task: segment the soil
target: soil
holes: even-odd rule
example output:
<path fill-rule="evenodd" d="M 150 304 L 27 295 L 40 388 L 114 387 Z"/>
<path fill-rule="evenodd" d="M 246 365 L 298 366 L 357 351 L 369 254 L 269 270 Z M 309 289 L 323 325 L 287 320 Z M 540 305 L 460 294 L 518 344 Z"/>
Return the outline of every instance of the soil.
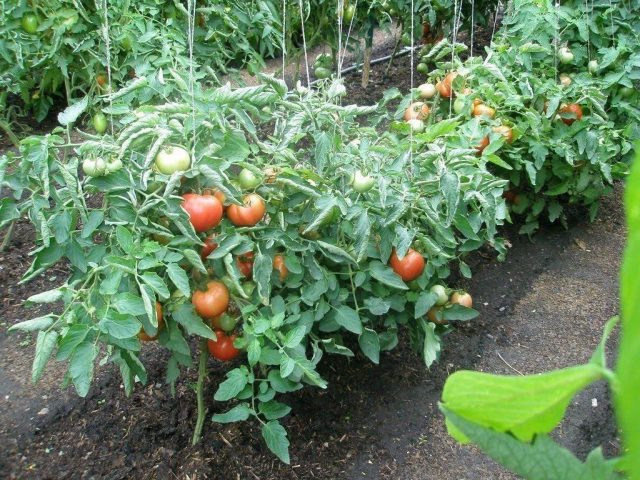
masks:
<path fill-rule="evenodd" d="M 280 463 L 265 447 L 256 423 L 222 425 L 206 422 L 202 441 L 194 447 L 190 444 L 195 418 L 194 368 L 178 383 L 175 397 L 163 383 L 167 354 L 155 343 L 144 345 L 142 360 L 150 373 L 148 386 L 138 386 L 130 398 L 125 397 L 117 369 L 111 364 L 101 366 L 87 399 L 78 398 L 72 388 L 60 388 L 65 366 L 51 362 L 37 388 L 28 383 L 35 339 L 28 335 L 6 333 L 10 325 L 38 315 L 38 310 L 23 307 L 25 298 L 65 280 L 64 265 L 27 285 L 17 285 L 29 265 L 33 231 L 26 222 L 19 223 L 9 249 L 0 256 L 0 477 L 15 479 L 150 479 L 366 479 L 516 479 L 473 447 L 460 446 L 448 436 L 437 403 L 447 376 L 460 368 L 507 374 L 534 373 L 587 361 L 598 342 L 605 321 L 618 312 L 618 271 L 626 233 L 621 204 L 622 188 L 619 184 L 612 196 L 603 200 L 600 217 L 590 225 L 584 215 L 567 230 L 545 226 L 531 241 L 507 227 L 502 234 L 513 244 L 505 262 L 475 256 L 473 279 L 462 285 L 470 291 L 481 316 L 447 336 L 440 361 L 428 371 L 402 340 L 398 349 L 383 356 L 378 367 L 361 357 L 349 360 L 336 356 L 321 362 L 321 373 L 330 384 L 327 390 L 307 388 L 280 399 L 294 408 L 283 422 L 289 433 L 291 466 Z M 620 447 L 606 386 L 598 383 L 577 396 L 554 436 L 582 459 L 593 448 L 602 445 L 607 456 L 616 455 Z M 409 58 L 397 59 L 389 78 L 384 78 L 384 63 L 373 69 L 371 87 L 363 94 L 358 76 L 348 79 L 349 101 L 367 104 L 379 99 L 382 89 L 395 86 L 406 92 L 409 84 Z M 228 407 L 212 400 L 213 391 L 229 366 L 211 362 L 207 394 L 210 413 L 224 411 Z M 618 344 L 615 334 L 608 347 L 612 357 Z"/>

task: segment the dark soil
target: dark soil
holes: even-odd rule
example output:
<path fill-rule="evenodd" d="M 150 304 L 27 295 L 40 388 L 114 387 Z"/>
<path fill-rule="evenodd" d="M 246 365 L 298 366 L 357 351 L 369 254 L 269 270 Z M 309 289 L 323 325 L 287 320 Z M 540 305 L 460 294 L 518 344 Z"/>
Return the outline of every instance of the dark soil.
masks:
<path fill-rule="evenodd" d="M 600 217 L 592 225 L 583 220 L 567 230 L 549 226 L 538 233 L 532 242 L 507 230 L 505 234 L 513 245 L 505 262 L 476 258 L 475 276 L 467 284 L 481 317 L 448 335 L 440 362 L 428 371 L 404 342 L 375 366 L 360 357 L 350 360 L 335 356 L 322 362 L 321 373 L 330 383 L 326 391 L 310 388 L 280 398 L 294 408 L 284 422 L 291 444 L 291 466 L 282 465 L 266 448 L 255 423 L 222 425 L 206 422 L 203 439 L 195 448 L 189 444 L 195 420 L 194 369 L 181 379 L 174 399 L 163 382 L 167 354 L 156 344 L 146 344 L 142 358 L 149 372 L 149 385 L 138 387 L 130 398 L 124 396 L 118 370 L 112 365 L 101 366 L 88 398 L 79 399 L 73 390 L 59 388 L 65 366 L 51 362 L 37 388 L 29 384 L 34 339 L 27 335 L 7 335 L 7 326 L 38 315 L 38 311 L 21 306 L 26 297 L 65 280 L 64 266 L 27 285 L 16 285 L 28 265 L 33 229 L 21 222 L 8 251 L 0 255 L 0 289 L 2 304 L 0 323 L 0 478 L 103 478 L 107 479 L 180 478 L 288 480 L 293 479 L 515 479 L 473 447 L 460 447 L 448 436 L 436 404 L 447 376 L 460 368 L 507 374 L 540 372 L 587 361 L 600 336 L 603 324 L 618 311 L 618 273 L 625 235 L 620 188 L 604 201 Z M 601 444 L 609 457 L 619 451 L 618 439 L 606 385 L 600 383 L 577 395 L 555 437 L 580 457 Z M 384 63 L 373 70 L 371 87 L 362 94 L 357 76 L 349 80 L 350 102 L 374 103 L 384 88 L 395 86 L 406 92 L 409 82 L 409 59 L 405 57 L 396 61 L 389 79 L 383 77 Z M 228 406 L 213 401 L 212 394 L 228 367 L 212 361 L 207 396 L 210 413 L 224 411 Z M 610 342 L 610 352 L 616 351 L 616 337 Z"/>

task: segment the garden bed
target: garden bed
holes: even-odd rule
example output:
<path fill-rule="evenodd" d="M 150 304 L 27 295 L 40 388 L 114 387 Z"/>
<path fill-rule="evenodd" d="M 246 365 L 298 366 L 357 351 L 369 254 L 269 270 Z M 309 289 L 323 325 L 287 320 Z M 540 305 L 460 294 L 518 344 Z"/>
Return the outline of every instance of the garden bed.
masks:
<path fill-rule="evenodd" d="M 326 391 L 307 388 L 288 396 L 293 413 L 284 420 L 291 444 L 291 466 L 281 464 L 264 445 L 257 424 L 248 423 L 225 425 L 206 423 L 202 442 L 193 448 L 190 443 L 195 415 L 194 368 L 178 382 L 175 399 L 163 384 L 167 353 L 157 344 L 145 344 L 141 356 L 149 374 L 149 384 L 125 398 L 116 366 L 103 366 L 86 399 L 77 398 L 74 391 L 58 389 L 63 371 L 51 374 L 57 366 L 52 362 L 38 389 L 29 386 L 27 376 L 33 356 L 32 337 L 20 334 L 22 342 L 7 338 L 7 327 L 35 315 L 20 305 L 31 295 L 56 285 L 66 272 L 51 272 L 27 285 L 16 285 L 28 266 L 33 230 L 20 222 L 8 251 L 0 255 L 2 312 L 0 332 L 0 443 L 0 474 L 10 478 L 170 478 L 251 479 L 400 478 L 404 479 L 515 478 L 472 448 L 458 446 L 447 434 L 437 404 L 446 377 L 461 368 L 503 373 L 533 373 L 587 361 L 608 318 L 617 313 L 618 295 L 617 273 L 624 240 L 620 187 L 613 196 L 605 200 L 596 223 L 590 225 L 582 214 L 567 231 L 557 227 L 541 229 L 532 242 L 508 229 L 505 233 L 512 245 L 505 263 L 476 256 L 473 279 L 467 283 L 481 317 L 447 335 L 441 360 L 428 371 L 410 350 L 406 340 L 393 352 L 385 353 L 379 367 L 358 356 L 352 360 L 336 357 L 321 364 L 320 373 L 331 385 Z M 603 445 L 607 456 L 618 452 L 616 431 L 605 385 L 598 384 L 578 396 L 557 434 L 559 441 L 583 458 L 596 445 Z M 386 63 L 374 68 L 370 87 L 362 92 L 357 75 L 347 80 L 350 102 L 369 104 L 379 99 L 383 90 L 393 85 L 406 92 L 410 84 L 408 56 L 396 61 L 388 78 L 383 75 Z M 223 405 L 212 401 L 214 389 L 229 367 L 211 360 L 207 402 L 212 412 L 222 411 Z"/>

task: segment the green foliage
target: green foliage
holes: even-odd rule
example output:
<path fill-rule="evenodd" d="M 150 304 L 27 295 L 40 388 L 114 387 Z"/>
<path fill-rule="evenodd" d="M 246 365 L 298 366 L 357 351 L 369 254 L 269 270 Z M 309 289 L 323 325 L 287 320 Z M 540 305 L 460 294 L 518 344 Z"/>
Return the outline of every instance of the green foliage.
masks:
<path fill-rule="evenodd" d="M 640 145 L 637 145 L 635 161 L 627 185 L 625 201 L 626 205 L 628 238 L 621 275 L 621 298 L 622 334 L 617 365 L 616 411 L 619 421 L 625 446 L 628 450 L 626 461 L 630 480 L 640 479 L 640 431 L 637 414 L 637 393 L 640 389 L 640 375 L 636 364 L 640 356 L 640 281 L 637 274 L 638 260 L 640 256 Z"/>
<path fill-rule="evenodd" d="M 448 410 L 445 406 L 441 405 L 440 408 L 446 416 L 449 424 L 455 426 L 456 431 L 461 432 L 492 458 L 510 470 L 528 480 L 576 480 L 613 480 L 622 478 L 615 473 L 616 462 L 604 459 L 599 448 L 592 451 L 584 463 L 579 460 L 570 452 L 557 444 L 546 435 L 538 435 L 531 443 L 523 442 L 507 433 L 502 433 L 480 425 Z"/>
<path fill-rule="evenodd" d="M 450 410 L 477 424 L 501 432 L 509 432 L 518 440 L 530 442 L 536 434 L 549 432 L 555 428 L 563 417 L 566 409 L 576 393 L 602 377 L 602 368 L 588 364 L 533 376 L 498 376 L 479 372 L 461 371 L 452 374 L 447 380 L 442 396 L 442 403 Z M 465 442 L 469 441 L 449 425 L 449 431 L 458 441 Z"/>

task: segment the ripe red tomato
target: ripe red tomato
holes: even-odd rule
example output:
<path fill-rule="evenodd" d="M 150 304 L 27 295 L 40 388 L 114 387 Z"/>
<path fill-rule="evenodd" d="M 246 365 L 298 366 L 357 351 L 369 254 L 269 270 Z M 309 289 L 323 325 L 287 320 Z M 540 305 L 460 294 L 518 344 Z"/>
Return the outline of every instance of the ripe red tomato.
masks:
<path fill-rule="evenodd" d="M 490 118 L 494 118 L 496 113 L 496 110 L 484 104 L 481 103 L 473 106 L 473 116 L 478 117 L 478 116 L 482 116 L 484 115 L 489 117 Z"/>
<path fill-rule="evenodd" d="M 156 313 L 158 325 L 156 335 L 152 336 L 148 335 L 142 328 L 138 334 L 139 341 L 152 341 L 157 339 L 160 331 L 164 328 L 163 313 L 161 304 L 158 302 L 156 302 Z"/>
<path fill-rule="evenodd" d="M 430 112 L 428 105 L 422 102 L 414 102 L 405 110 L 403 119 L 406 121 L 413 120 L 422 120 L 426 119 Z"/>
<path fill-rule="evenodd" d="M 201 250 L 201 257 L 203 261 L 218 247 L 217 243 L 213 240 L 215 235 L 210 235 L 205 239 L 204 244 L 204 245 Z"/>
<path fill-rule="evenodd" d="M 507 126 L 501 125 L 502 126 L 497 126 L 493 128 L 493 131 L 501 135 L 505 138 L 506 143 L 511 143 L 513 140 L 513 129 Z"/>
<path fill-rule="evenodd" d="M 477 146 L 475 147 L 478 155 L 481 155 L 484 150 L 489 144 L 489 140 L 488 136 L 485 136 Z"/>
<path fill-rule="evenodd" d="M 264 216 L 266 211 L 266 207 L 263 199 L 258 194 L 250 194 L 245 196 L 243 200 L 244 206 L 232 205 L 228 206 L 226 213 L 230 221 L 236 226 L 255 226 Z"/>
<path fill-rule="evenodd" d="M 189 214 L 190 220 L 196 232 L 203 232 L 211 229 L 215 227 L 220 223 L 223 213 L 222 205 L 218 199 L 212 195 L 202 195 L 191 193 L 183 195 L 182 207 Z"/>
<path fill-rule="evenodd" d="M 208 340 L 208 348 L 211 355 L 215 358 L 222 361 L 229 361 L 237 357 L 240 352 L 233 344 L 234 340 L 236 339 L 236 335 L 227 336 L 222 330 L 216 330 L 216 334 L 217 340 Z"/>
<path fill-rule="evenodd" d="M 411 248 L 410 248 L 403 259 L 399 259 L 394 248 L 390 258 L 390 265 L 396 274 L 397 274 L 406 282 L 411 281 L 419 277 L 423 272 L 425 265 L 425 261 L 421 254 Z"/>
<path fill-rule="evenodd" d="M 456 292 L 451 295 L 450 300 L 452 304 L 456 303 L 460 305 L 464 306 L 471 309 L 473 303 L 472 298 L 470 294 L 466 292 Z"/>
<path fill-rule="evenodd" d="M 509 203 L 516 203 L 516 199 L 518 196 L 518 194 L 516 190 L 508 190 L 504 192 L 503 192 L 502 196 L 508 204 Z"/>
<path fill-rule="evenodd" d="M 453 80 L 458 76 L 458 72 L 451 72 L 445 76 L 444 80 L 436 84 L 436 88 L 441 96 L 447 98 L 451 98 L 452 94 L 453 94 L 452 85 Z"/>
<path fill-rule="evenodd" d="M 279 272 L 279 277 L 281 282 L 285 281 L 287 277 L 289 272 L 285 264 L 284 257 L 280 254 L 276 254 L 273 259 L 273 268 Z"/>
<path fill-rule="evenodd" d="M 196 290 L 192 296 L 192 302 L 196 311 L 202 318 L 211 319 L 224 313 L 227 309 L 229 305 L 229 292 L 226 286 L 221 281 L 208 281 L 206 291 Z"/>
<path fill-rule="evenodd" d="M 583 112 L 581 106 L 577 104 L 573 103 L 571 104 L 565 105 L 560 108 L 559 112 L 561 116 L 562 121 L 567 125 L 571 125 L 577 120 L 581 120 L 583 116 Z M 562 114 L 573 114 L 576 118 L 568 118 L 562 117 Z"/>
<path fill-rule="evenodd" d="M 245 278 L 250 279 L 252 278 L 253 265 L 254 253 L 252 252 L 248 252 L 244 254 L 237 257 L 236 260 L 237 265 L 240 271 Z"/>

